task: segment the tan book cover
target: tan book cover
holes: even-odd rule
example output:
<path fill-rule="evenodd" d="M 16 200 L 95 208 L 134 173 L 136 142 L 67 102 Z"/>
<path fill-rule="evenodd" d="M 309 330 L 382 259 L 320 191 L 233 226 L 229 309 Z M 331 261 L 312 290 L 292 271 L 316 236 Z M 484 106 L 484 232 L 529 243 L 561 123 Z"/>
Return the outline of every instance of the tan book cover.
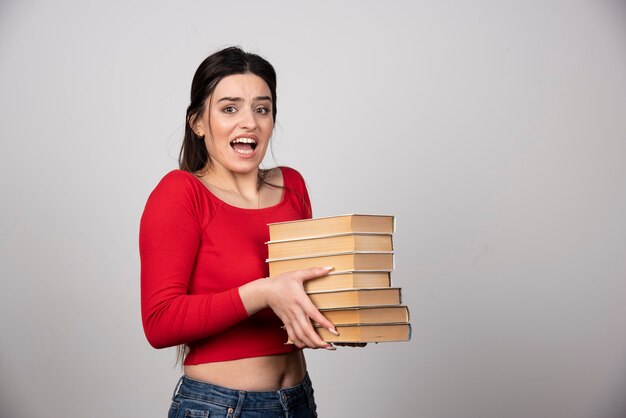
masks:
<path fill-rule="evenodd" d="M 341 215 L 269 224 L 270 241 L 314 237 L 359 232 L 366 233 L 381 233 L 392 234 L 395 230 L 395 217 L 388 215 L 348 214 Z"/>
<path fill-rule="evenodd" d="M 309 293 L 309 297 L 315 306 L 319 309 L 359 307 L 372 306 L 393 305 L 397 305 L 401 304 L 401 288 L 384 288 L 382 289 L 368 289 L 346 290 L 329 292 Z"/>
<path fill-rule="evenodd" d="M 326 309 L 322 309 L 321 312 L 328 320 L 336 326 L 343 325 L 377 324 L 394 323 L 409 323 L 409 311 L 407 306 L 401 305 L 395 305 L 393 306 L 367 307 L 363 307 Z"/>
<path fill-rule="evenodd" d="M 341 290 L 390 287 L 391 281 L 390 272 L 384 271 L 351 271 L 347 272 L 333 273 L 321 277 L 305 281 L 304 288 L 306 292 L 313 292 Z"/>
<path fill-rule="evenodd" d="M 344 253 L 329 254 L 307 257 L 272 259 L 267 260 L 271 277 L 285 272 L 314 267 L 332 266 L 336 272 L 345 271 L 371 270 L 388 271 L 393 270 L 394 263 L 393 252 L 348 252 Z"/>
<path fill-rule="evenodd" d="M 409 341 L 411 337 L 411 328 L 410 324 L 369 324 L 337 326 L 335 327 L 339 334 L 338 336 L 334 335 L 324 328 L 316 328 L 316 331 L 324 341 L 331 343 L 373 343 L 384 342 Z"/>
<path fill-rule="evenodd" d="M 392 234 L 377 234 L 349 233 L 347 234 L 342 234 L 302 239 L 298 239 L 275 241 L 268 242 L 268 255 L 269 259 L 310 256 L 323 254 L 347 252 L 360 251 L 388 252 L 393 250 Z"/>

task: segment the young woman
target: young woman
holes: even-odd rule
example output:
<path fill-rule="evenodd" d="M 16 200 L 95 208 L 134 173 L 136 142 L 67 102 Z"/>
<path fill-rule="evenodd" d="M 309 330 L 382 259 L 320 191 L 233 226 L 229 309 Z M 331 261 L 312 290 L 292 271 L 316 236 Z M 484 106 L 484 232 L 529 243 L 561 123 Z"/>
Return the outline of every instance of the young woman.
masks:
<path fill-rule="evenodd" d="M 185 346 L 184 374 L 176 388 L 169 417 L 201 416 L 256 417 L 317 417 L 312 388 L 301 348 L 334 348 L 315 333 L 311 319 L 335 333 L 334 327 L 314 306 L 303 290 L 303 281 L 326 275 L 333 267 L 321 267 L 291 272 L 268 278 L 267 258 L 268 223 L 312 217 L 306 185 L 298 172 L 286 166 L 263 171 L 260 166 L 268 147 L 277 114 L 275 70 L 265 59 L 237 48 L 226 48 L 206 58 L 196 71 L 191 88 L 191 102 L 187 110 L 185 135 L 179 159 L 180 169 L 167 174 L 150 195 L 141 220 L 140 235 L 142 316 L 147 339 L 154 347 Z M 295 344 L 284 344 L 289 337 Z"/>

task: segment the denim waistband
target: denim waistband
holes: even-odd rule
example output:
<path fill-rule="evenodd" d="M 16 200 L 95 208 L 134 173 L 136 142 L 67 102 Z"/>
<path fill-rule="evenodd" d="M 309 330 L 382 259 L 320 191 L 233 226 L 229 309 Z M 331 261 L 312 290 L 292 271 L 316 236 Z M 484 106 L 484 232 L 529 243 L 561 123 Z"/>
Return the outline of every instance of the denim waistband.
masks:
<path fill-rule="evenodd" d="M 308 373 L 301 383 L 295 386 L 275 391 L 246 391 L 227 388 L 195 380 L 184 376 L 180 379 L 174 394 L 185 398 L 208 402 L 235 410 L 237 415 L 239 411 L 250 409 L 270 409 L 290 410 L 305 402 L 312 408 L 314 404 L 312 385 Z"/>

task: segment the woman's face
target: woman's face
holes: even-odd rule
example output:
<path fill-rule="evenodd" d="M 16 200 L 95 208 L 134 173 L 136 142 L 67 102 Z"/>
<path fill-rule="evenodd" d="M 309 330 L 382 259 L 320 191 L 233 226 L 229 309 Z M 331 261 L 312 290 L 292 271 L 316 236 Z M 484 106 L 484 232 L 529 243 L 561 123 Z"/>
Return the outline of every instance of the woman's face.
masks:
<path fill-rule="evenodd" d="M 272 112 L 272 101 L 270 89 L 262 78 L 253 74 L 248 73 L 226 76 L 216 86 L 212 94 L 207 98 L 204 111 L 193 122 L 194 131 L 200 136 L 204 136 L 207 149 L 211 159 L 211 169 L 225 169 L 231 172 L 240 174 L 249 173 L 257 169 L 264 158 L 274 126 Z"/>

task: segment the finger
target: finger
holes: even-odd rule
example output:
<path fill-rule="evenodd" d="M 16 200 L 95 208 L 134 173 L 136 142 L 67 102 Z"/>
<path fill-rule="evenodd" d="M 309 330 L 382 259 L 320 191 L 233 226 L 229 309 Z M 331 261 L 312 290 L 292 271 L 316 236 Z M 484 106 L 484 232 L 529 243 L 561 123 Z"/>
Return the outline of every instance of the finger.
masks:
<path fill-rule="evenodd" d="M 294 334 L 296 335 L 297 343 L 298 348 L 317 348 L 316 344 L 311 340 L 310 336 L 305 329 L 303 329 L 302 325 L 297 319 L 293 323 Z"/>
<path fill-rule="evenodd" d="M 315 267 L 301 270 L 297 270 L 297 277 L 301 282 L 308 280 L 316 278 L 323 276 L 327 274 L 335 268 L 331 266 L 326 266 L 324 267 Z"/>
<path fill-rule="evenodd" d="M 302 330 L 315 347 L 318 348 L 334 349 L 334 347 L 329 343 L 323 340 L 320 336 L 316 331 L 307 313 L 303 311 L 302 317 L 298 319 L 301 320 L 301 326 Z"/>
<path fill-rule="evenodd" d="M 303 331 L 305 334 L 307 339 L 310 341 L 309 346 L 312 348 L 322 348 L 332 350 L 336 349 L 331 344 L 323 340 L 312 325 L 307 325 L 309 326 L 303 327 Z"/>
<path fill-rule="evenodd" d="M 303 348 L 302 346 L 310 348 L 328 348 L 328 346 L 317 334 L 312 327 L 310 320 L 306 314 L 301 308 L 293 311 L 290 316 L 290 321 L 292 325 L 294 334 L 299 348 Z"/>
<path fill-rule="evenodd" d="M 288 333 L 289 339 L 295 346 L 301 349 L 305 347 L 304 343 L 301 340 L 298 334 L 299 333 L 295 331 L 297 327 L 290 325 L 285 327 Z"/>
<path fill-rule="evenodd" d="M 298 345 L 299 343 L 298 339 L 293 330 L 293 327 L 289 325 L 290 326 L 284 325 L 286 332 L 287 330 L 288 338 L 288 342 L 289 342 L 295 345 L 299 348 L 303 348 Z"/>
<path fill-rule="evenodd" d="M 313 348 L 319 348 L 334 349 L 331 344 L 324 341 L 315 330 L 311 322 L 311 319 L 308 312 L 317 313 L 320 317 L 321 315 L 304 292 L 298 300 L 299 304 L 298 309 L 294 309 L 290 314 L 290 318 L 298 335 L 299 340 L 308 347 Z M 333 329 L 332 324 L 329 323 Z"/>
<path fill-rule="evenodd" d="M 308 300 L 303 302 L 303 307 L 309 318 L 320 325 L 326 329 L 331 333 L 338 336 L 339 334 L 336 329 L 334 325 L 323 315 L 311 301 L 311 300 L 307 298 Z"/>

